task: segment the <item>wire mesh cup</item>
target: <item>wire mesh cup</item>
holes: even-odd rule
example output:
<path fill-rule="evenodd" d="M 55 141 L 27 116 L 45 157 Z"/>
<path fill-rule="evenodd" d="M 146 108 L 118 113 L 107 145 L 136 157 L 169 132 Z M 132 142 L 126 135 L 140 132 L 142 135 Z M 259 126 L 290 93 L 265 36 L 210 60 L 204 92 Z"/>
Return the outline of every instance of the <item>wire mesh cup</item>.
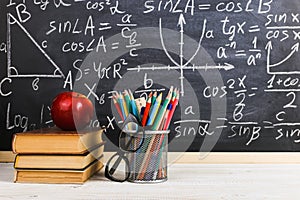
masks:
<path fill-rule="evenodd" d="M 152 183 L 167 181 L 167 163 L 168 141 L 168 136 L 169 130 L 165 131 L 158 131 L 146 130 L 140 125 L 135 117 L 130 114 L 125 120 L 122 126 L 119 136 L 119 149 L 107 162 L 105 168 L 105 177 L 113 181 L 122 182 L 127 181 L 139 183 Z"/>
<path fill-rule="evenodd" d="M 127 153 L 129 164 L 129 169 L 130 173 L 128 181 L 138 183 L 155 183 L 162 182 L 167 180 L 167 163 L 168 141 L 168 136 L 169 130 L 163 131 L 154 131 L 146 130 L 144 133 L 140 133 L 141 136 L 143 134 L 143 143 L 137 151 Z M 132 145 L 139 145 L 141 141 L 139 141 L 141 137 L 138 137 L 134 140 Z"/>

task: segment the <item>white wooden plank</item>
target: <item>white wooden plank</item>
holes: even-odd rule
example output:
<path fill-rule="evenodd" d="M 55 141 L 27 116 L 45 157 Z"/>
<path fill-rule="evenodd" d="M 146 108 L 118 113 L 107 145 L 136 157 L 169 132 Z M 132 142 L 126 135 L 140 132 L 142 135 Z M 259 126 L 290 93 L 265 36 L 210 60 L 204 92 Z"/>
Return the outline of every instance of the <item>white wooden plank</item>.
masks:
<path fill-rule="evenodd" d="M 297 198 L 298 190 L 300 183 L 300 165 L 276 164 L 260 165 L 254 164 L 250 165 L 246 164 L 171 164 L 169 167 L 169 181 L 162 183 L 154 184 L 117 183 L 109 181 L 103 177 L 103 172 L 95 176 L 83 185 L 55 184 L 26 184 L 12 183 L 13 179 L 13 171 L 12 164 L 0 164 L 0 186 L 1 190 L 0 195 L 0 200 L 13 199 L 73 199 L 77 200 L 106 199 L 231 199 L 293 199 Z"/>

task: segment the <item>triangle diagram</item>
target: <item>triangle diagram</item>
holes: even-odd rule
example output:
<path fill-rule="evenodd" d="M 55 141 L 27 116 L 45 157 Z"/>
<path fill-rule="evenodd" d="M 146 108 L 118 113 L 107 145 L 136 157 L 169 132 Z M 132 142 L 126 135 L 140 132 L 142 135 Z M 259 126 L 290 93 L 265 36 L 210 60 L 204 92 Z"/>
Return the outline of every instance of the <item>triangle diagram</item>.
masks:
<path fill-rule="evenodd" d="M 8 49 L 7 54 L 7 73 L 9 78 L 20 78 L 24 77 L 30 78 L 30 77 L 34 78 L 38 77 L 43 78 L 64 78 L 64 75 L 60 68 L 57 65 L 38 43 L 25 28 L 14 16 L 9 13 L 7 15 L 7 45 Z"/>

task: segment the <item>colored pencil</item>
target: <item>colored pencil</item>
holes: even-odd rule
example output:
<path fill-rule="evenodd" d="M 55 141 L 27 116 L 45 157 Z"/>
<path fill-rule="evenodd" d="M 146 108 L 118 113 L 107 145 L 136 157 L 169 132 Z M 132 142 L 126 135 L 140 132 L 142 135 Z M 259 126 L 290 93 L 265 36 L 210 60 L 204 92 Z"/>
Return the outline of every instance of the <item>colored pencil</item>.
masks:
<path fill-rule="evenodd" d="M 172 107 L 171 111 L 170 111 L 167 119 L 163 128 L 163 130 L 167 130 L 169 128 L 171 120 L 174 114 L 176 108 L 178 104 L 180 94 L 178 89 L 176 96 L 176 97 L 172 105 Z"/>
<path fill-rule="evenodd" d="M 156 136 L 157 138 L 157 135 L 153 135 L 150 142 L 147 147 L 147 150 L 144 156 L 144 157 L 139 173 L 138 178 L 139 180 L 143 180 L 146 174 L 147 170 L 147 168 L 149 173 L 151 169 L 149 168 L 150 164 L 149 163 L 151 160 L 152 155 L 154 152 L 156 148 L 155 142 L 154 144 L 153 141 L 154 143 Z"/>
<path fill-rule="evenodd" d="M 127 115 L 126 116 L 125 109 L 123 103 L 123 99 L 122 98 L 119 94 L 118 92 L 116 95 L 116 96 L 120 106 L 122 113 L 124 119 L 125 119 Z"/>
<path fill-rule="evenodd" d="M 148 146 L 147 145 L 147 150 L 144 157 L 139 173 L 138 179 L 140 180 L 144 179 L 145 174 L 147 169 L 148 164 L 151 158 L 151 154 L 150 153 L 154 151 L 155 147 L 154 142 L 158 140 L 160 136 L 161 135 L 155 134 L 157 135 L 153 135 L 151 140 Z M 172 97 L 173 88 L 172 85 L 165 100 L 163 105 L 160 109 L 158 114 L 155 118 L 155 120 L 152 130 L 158 130 L 159 127 L 162 120 L 162 118 L 166 110 L 168 103 L 169 105 L 170 100 Z M 159 97 L 161 97 L 160 95 Z M 162 135 L 164 135 L 163 133 Z"/>
<path fill-rule="evenodd" d="M 127 104 L 124 97 L 122 93 L 120 91 L 119 96 L 123 104 L 123 106 L 125 114 L 125 119 L 127 117 L 129 113 L 128 110 Z"/>
<path fill-rule="evenodd" d="M 163 130 L 167 130 L 170 124 L 171 118 L 172 118 L 177 105 L 178 105 L 179 98 L 180 94 L 178 89 L 177 91 L 175 88 L 175 93 L 173 94 L 173 98 L 176 97 L 176 98 L 171 100 L 172 107 L 168 114 L 166 121 L 163 127 Z M 158 156 L 157 161 L 158 162 L 156 168 L 153 178 L 154 180 L 156 177 L 158 172 L 158 177 L 161 178 L 161 172 L 165 172 L 158 167 L 162 165 L 161 161 L 162 159 L 162 154 L 164 147 L 165 143 L 164 145 L 166 139 L 164 134 L 163 133 L 159 141 L 163 141 L 162 144 L 160 143 L 157 148 L 160 152 Z"/>
<path fill-rule="evenodd" d="M 134 97 L 131 91 L 132 90 L 129 90 L 129 94 L 131 99 L 131 102 L 132 114 L 140 121 L 139 115 L 136 104 Z"/>
<path fill-rule="evenodd" d="M 172 106 L 175 100 L 177 92 L 177 88 L 176 87 L 172 93 L 172 98 L 168 105 L 165 114 L 164 112 L 163 120 L 160 125 L 159 130 L 165 130 L 163 129 L 166 122 L 168 118 L 170 112 L 172 108 Z"/>
<path fill-rule="evenodd" d="M 131 107 L 131 103 L 129 94 L 127 90 L 124 90 L 123 94 L 124 92 L 124 98 L 127 106 L 128 112 L 128 113 L 132 113 Z"/>
<path fill-rule="evenodd" d="M 161 136 L 158 135 L 156 139 L 155 137 L 155 140 L 159 140 L 159 144 L 157 146 L 157 153 L 159 150 L 159 154 L 155 156 L 156 158 L 157 163 L 156 164 L 156 168 L 154 171 L 153 179 L 156 179 L 157 173 L 159 174 L 158 177 L 161 178 L 162 174 L 161 176 L 162 169 L 160 169 L 160 167 L 162 164 L 162 159 L 163 151 L 165 143 L 166 138 L 165 134 L 161 134 Z M 172 109 L 178 93 L 177 88 L 175 88 L 173 92 L 169 91 L 169 95 L 171 92 L 172 96 L 172 100 L 171 101 L 170 100 L 166 111 L 164 114 L 163 120 L 160 125 L 159 130 L 167 130 L 165 129 L 164 128 L 165 124 L 169 122 L 166 121 L 169 119 L 170 113 Z"/>
<path fill-rule="evenodd" d="M 150 178 L 155 179 L 151 177 L 153 177 L 153 176 L 156 170 L 156 166 L 157 162 L 160 162 L 157 160 L 159 155 L 160 149 L 159 147 L 161 146 L 162 142 L 161 136 L 160 138 L 159 136 L 155 138 L 157 139 L 156 141 L 154 145 L 155 145 L 155 149 L 152 153 L 148 169 L 149 173 L 150 171 L 151 173 L 146 174 L 145 179 L 147 180 L 152 179 Z"/>
<path fill-rule="evenodd" d="M 117 98 L 114 94 L 112 97 L 113 101 L 114 104 L 118 113 L 123 121 L 124 121 L 124 119 L 119 103 L 117 102 Z"/>
<path fill-rule="evenodd" d="M 152 93 L 150 93 L 150 94 L 147 101 L 145 109 L 143 115 L 142 122 L 141 122 L 143 127 L 144 126 L 145 126 L 147 121 L 151 105 Z"/>
<path fill-rule="evenodd" d="M 155 104 L 154 104 L 150 114 L 149 117 L 148 121 L 147 122 L 147 126 L 151 126 L 153 123 L 155 119 L 159 109 L 162 99 L 162 93 L 160 93 L 160 94 L 157 98 Z"/>
<path fill-rule="evenodd" d="M 165 113 L 162 121 L 160 125 L 159 130 L 165 130 L 164 127 L 166 123 L 170 112 L 172 108 L 172 101 L 168 104 L 167 109 Z"/>
<path fill-rule="evenodd" d="M 164 102 L 162 107 L 161 107 L 157 116 L 155 120 L 153 125 L 152 130 L 158 130 L 160 125 L 165 112 L 166 112 L 166 109 L 172 97 L 173 87 L 172 85 L 167 96 Z"/>
<path fill-rule="evenodd" d="M 156 161 L 157 161 L 156 164 L 156 169 L 154 171 L 153 179 L 156 179 L 157 174 L 159 170 L 159 166 L 161 165 L 161 160 L 163 152 L 163 151 L 165 144 L 166 140 L 165 142 L 166 139 L 164 137 L 164 133 L 160 139 L 160 143 L 159 144 L 160 148 L 158 148 L 159 150 L 158 157 Z"/>
<path fill-rule="evenodd" d="M 155 102 L 157 97 L 157 91 L 155 91 L 152 97 L 152 103 L 151 101 L 152 105 L 154 105 Z"/>
<path fill-rule="evenodd" d="M 130 112 L 136 117 L 143 127 L 146 126 L 151 126 L 152 131 L 163 130 L 167 130 L 169 126 L 179 100 L 179 90 L 171 86 L 165 99 L 162 101 L 162 92 L 158 95 L 157 91 L 150 93 L 147 99 L 143 98 L 135 99 L 130 89 L 122 91 L 123 93 L 119 92 L 112 95 L 113 102 L 123 122 Z M 166 144 L 168 135 L 163 133 L 161 134 L 156 134 L 146 137 L 143 144 L 143 147 L 129 157 L 130 162 L 139 163 L 139 166 L 130 165 L 130 170 L 135 172 L 134 178 L 138 180 L 154 180 L 166 177 L 166 169 L 164 157 Z M 137 140 L 130 145 L 136 145 Z M 141 108 L 143 108 L 142 114 L 140 112 Z"/>

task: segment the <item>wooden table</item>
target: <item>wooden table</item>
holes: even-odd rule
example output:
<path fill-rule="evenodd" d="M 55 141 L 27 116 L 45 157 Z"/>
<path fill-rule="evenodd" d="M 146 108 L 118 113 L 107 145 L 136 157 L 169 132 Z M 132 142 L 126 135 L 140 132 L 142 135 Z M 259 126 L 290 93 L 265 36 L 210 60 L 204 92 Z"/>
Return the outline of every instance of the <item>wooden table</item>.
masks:
<path fill-rule="evenodd" d="M 173 164 L 169 166 L 169 180 L 163 183 L 153 184 L 117 183 L 109 181 L 103 177 L 103 171 L 96 175 L 83 185 L 63 184 L 27 184 L 13 183 L 14 170 L 12 163 L 8 164 L 0 163 L 0 199 L 5 200 L 20 199 L 24 200 L 29 199 L 47 199 L 51 200 L 56 199 L 92 200 L 105 199 L 194 199 L 252 199 L 299 199 L 300 175 L 300 164 L 214 164 Z"/>

